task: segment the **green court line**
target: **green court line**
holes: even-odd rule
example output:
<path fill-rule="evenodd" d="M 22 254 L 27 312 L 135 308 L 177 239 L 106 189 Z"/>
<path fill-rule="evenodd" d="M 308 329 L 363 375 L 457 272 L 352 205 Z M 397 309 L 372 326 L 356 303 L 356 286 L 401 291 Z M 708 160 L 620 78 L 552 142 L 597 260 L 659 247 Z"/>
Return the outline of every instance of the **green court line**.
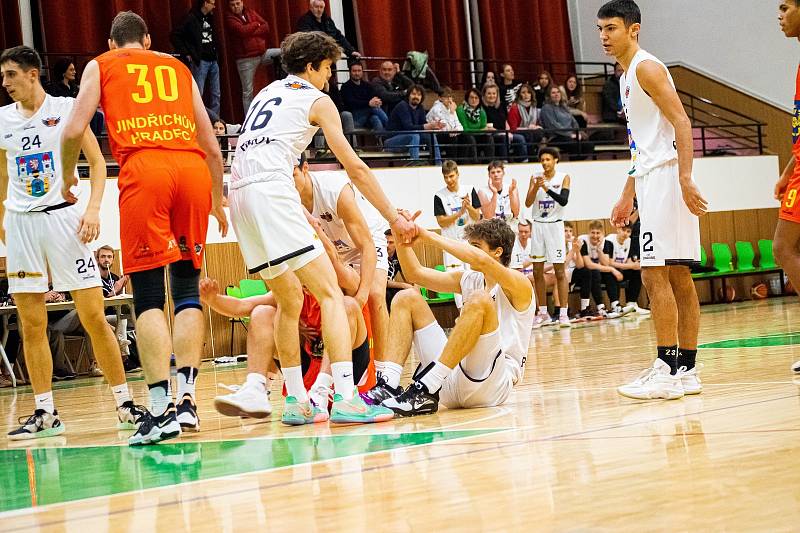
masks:
<path fill-rule="evenodd" d="M 110 446 L 13 449 L 0 449 L 0 512 L 160 487 L 167 487 L 183 483 L 249 473 L 407 447 L 411 447 L 494 433 L 504 429 L 486 429 L 362 435 L 345 435 L 200 442 L 196 443 L 182 442 L 145 447 Z"/>
<path fill-rule="evenodd" d="M 702 349 L 725 349 L 748 348 L 756 348 L 800 345 L 800 332 L 791 332 L 789 333 L 782 333 L 753 337 L 748 337 L 718 341 L 699 345 L 698 347 Z"/>

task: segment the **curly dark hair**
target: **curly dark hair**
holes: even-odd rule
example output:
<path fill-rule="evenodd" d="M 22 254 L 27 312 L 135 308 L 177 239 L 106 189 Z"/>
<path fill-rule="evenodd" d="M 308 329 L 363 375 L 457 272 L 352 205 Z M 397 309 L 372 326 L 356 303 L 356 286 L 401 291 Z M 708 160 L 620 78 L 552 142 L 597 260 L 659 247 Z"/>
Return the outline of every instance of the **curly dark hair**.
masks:
<path fill-rule="evenodd" d="M 464 231 L 466 240 L 478 240 L 483 241 L 491 248 L 502 248 L 502 253 L 500 257 L 500 263 L 504 266 L 508 267 L 510 263 L 514 244 L 516 237 L 510 226 L 502 219 L 494 218 L 492 219 L 485 219 L 465 227 Z"/>
<path fill-rule="evenodd" d="M 306 71 L 306 67 L 310 62 L 313 69 L 318 70 L 323 60 L 327 59 L 335 63 L 342 55 L 341 49 L 333 38 L 321 32 L 297 32 L 287 36 L 281 44 L 281 58 L 284 70 L 291 74 L 300 74 Z"/>

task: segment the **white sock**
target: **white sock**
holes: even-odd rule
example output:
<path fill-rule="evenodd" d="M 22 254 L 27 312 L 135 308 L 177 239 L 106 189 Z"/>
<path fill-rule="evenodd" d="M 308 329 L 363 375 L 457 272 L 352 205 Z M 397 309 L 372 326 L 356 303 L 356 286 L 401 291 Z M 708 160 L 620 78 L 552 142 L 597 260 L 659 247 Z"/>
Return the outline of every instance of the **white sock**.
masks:
<path fill-rule="evenodd" d="M 374 361 L 374 365 L 376 372 L 376 376 L 381 376 L 385 370 L 385 365 L 388 364 L 384 361 L 380 361 L 376 360 Z"/>
<path fill-rule="evenodd" d="M 605 305 L 601 303 L 602 304 L 598 304 L 597 307 L 598 310 L 605 309 Z"/>
<path fill-rule="evenodd" d="M 354 389 L 355 387 L 353 375 L 353 365 L 352 361 L 345 361 L 330 363 L 334 381 L 334 391 L 346 401 L 351 400 L 354 396 Z"/>
<path fill-rule="evenodd" d="M 560 310 L 560 316 L 563 317 L 568 317 L 568 308 L 566 307 L 561 307 Z"/>
<path fill-rule="evenodd" d="M 327 373 L 319 372 L 315 381 L 311 388 L 316 389 L 320 387 L 324 387 L 328 389 L 332 389 L 334 382 L 333 376 Z"/>
<path fill-rule="evenodd" d="M 42 409 L 46 411 L 52 415 L 55 411 L 52 389 L 51 391 L 44 393 L 35 395 L 35 405 L 36 409 Z"/>
<path fill-rule="evenodd" d="M 589 307 L 590 301 L 590 299 L 581 299 L 580 306 L 580 310 L 582 311 Z"/>
<path fill-rule="evenodd" d="M 381 375 L 382 375 L 388 386 L 395 388 L 399 386 L 402 373 L 402 365 L 392 362 L 384 362 L 384 369 Z"/>
<path fill-rule="evenodd" d="M 111 387 L 112 392 L 117 405 L 117 407 L 121 407 L 124 403 L 132 400 L 129 389 L 127 383 L 123 383 L 123 384 Z"/>
<path fill-rule="evenodd" d="M 437 360 L 435 364 L 420 380 L 427 388 L 429 392 L 434 393 L 440 389 L 443 382 L 452 371 L 452 369 L 446 366 Z"/>
<path fill-rule="evenodd" d="M 181 401 L 185 394 L 189 394 L 193 399 L 195 396 L 195 385 L 199 370 L 193 367 L 182 367 L 176 372 L 177 386 L 177 393 L 176 397 L 178 402 Z"/>
<path fill-rule="evenodd" d="M 246 384 L 254 388 L 260 392 L 267 393 L 267 379 L 264 375 L 257 373 L 248 373 L 246 379 Z"/>
<path fill-rule="evenodd" d="M 148 385 L 150 398 L 150 411 L 153 416 L 160 416 L 165 413 L 171 400 L 171 394 L 168 393 L 168 388 L 166 388 L 162 385 L 155 385 L 157 386 Z"/>
<path fill-rule="evenodd" d="M 548 314 L 548 307 L 546 306 L 539 306 L 539 313 L 543 315 L 546 314 Z"/>
<path fill-rule="evenodd" d="M 298 402 L 303 403 L 308 402 L 308 395 L 303 381 L 302 368 L 301 366 L 296 366 L 294 367 L 287 367 L 282 369 L 288 396 L 292 396 L 296 398 Z"/>

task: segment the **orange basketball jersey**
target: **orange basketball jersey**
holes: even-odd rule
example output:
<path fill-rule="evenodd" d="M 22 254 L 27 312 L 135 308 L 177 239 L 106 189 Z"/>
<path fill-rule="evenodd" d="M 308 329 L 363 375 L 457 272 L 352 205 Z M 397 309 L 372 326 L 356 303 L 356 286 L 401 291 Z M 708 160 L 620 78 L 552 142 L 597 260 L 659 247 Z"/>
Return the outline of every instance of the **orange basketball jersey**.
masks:
<path fill-rule="evenodd" d="M 170 55 L 148 50 L 124 48 L 109 51 L 95 58 L 100 67 L 101 104 L 105 117 L 113 154 L 121 167 L 132 153 L 145 149 L 169 149 L 195 152 L 205 158 L 204 153 L 197 142 L 197 129 L 193 108 L 191 72 L 182 64 Z"/>

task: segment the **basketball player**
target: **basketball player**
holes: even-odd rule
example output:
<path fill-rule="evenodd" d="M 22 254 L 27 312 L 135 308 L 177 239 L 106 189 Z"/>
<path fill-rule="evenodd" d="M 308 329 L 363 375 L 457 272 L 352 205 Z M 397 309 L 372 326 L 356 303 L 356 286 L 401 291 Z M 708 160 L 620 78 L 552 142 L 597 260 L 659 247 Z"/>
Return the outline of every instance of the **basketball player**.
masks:
<path fill-rule="evenodd" d="M 135 428 L 145 411 L 134 405 L 127 385 L 119 347 L 105 320 L 102 284 L 93 254 L 86 245 L 99 236 L 99 214 L 106 177 L 105 162 L 96 139 L 89 129 L 81 132 L 79 143 L 89 161 L 91 188 L 90 198 L 85 212 L 81 214 L 69 186 L 76 180 L 62 180 L 60 136 L 75 100 L 47 95 L 40 84 L 41 60 L 36 51 L 26 46 L 18 46 L 4 51 L 0 57 L 3 86 L 15 102 L 0 109 L 0 124 L 3 134 L 0 138 L 0 157 L 8 164 L 0 166 L 0 199 L 4 199 L 5 211 L 3 240 L 6 244 L 9 293 L 13 294 L 21 325 L 22 341 L 35 399 L 35 412 L 17 429 L 7 434 L 10 440 L 34 439 L 61 434 L 66 430 L 55 408 L 51 383 L 53 366 L 46 330 L 48 321 L 44 295 L 48 290 L 48 271 L 51 275 L 54 290 L 70 292 L 82 324 L 89 335 L 98 361 L 110 385 L 116 402 L 120 428 Z"/>
<path fill-rule="evenodd" d="M 692 179 L 693 146 L 692 127 L 679 98 L 668 70 L 659 60 L 639 47 L 638 38 L 641 27 L 641 13 L 634 0 L 614 0 L 602 6 L 598 13 L 598 28 L 604 53 L 617 59 L 625 71 L 620 81 L 620 91 L 628 126 L 632 156 L 632 167 L 620 199 L 612 211 L 611 221 L 618 228 L 629 223 L 635 196 L 638 200 L 641 223 L 641 255 L 642 277 L 650 298 L 658 349 L 657 358 L 651 367 L 632 382 L 619 388 L 619 394 L 637 399 L 676 398 L 702 391 L 695 364 L 700 315 L 697 295 L 689 266 L 700 261 L 699 217 L 707 211 L 707 203 Z"/>
<path fill-rule="evenodd" d="M 775 187 L 775 197 L 782 202 L 773 243 L 774 255 L 795 287 L 800 287 L 800 200 L 800 167 L 797 163 L 800 153 L 800 67 L 798 67 L 796 82 L 795 111 L 792 134 L 793 148 L 793 155 Z M 800 40 L 800 7 L 794 0 L 784 0 L 779 6 L 779 21 L 781 29 L 786 37 Z M 793 372 L 800 374 L 800 359 L 791 366 Z"/>
<path fill-rule="evenodd" d="M 401 416 L 413 416 L 437 412 L 439 402 L 449 408 L 463 408 L 497 406 L 506 401 L 513 387 L 523 376 L 536 309 L 534 291 L 525 275 L 509 267 L 515 235 L 508 225 L 498 218 L 481 221 L 466 227 L 465 235 L 469 244 L 449 239 L 419 228 L 419 237 L 424 242 L 442 249 L 470 265 L 471 270 L 442 272 L 422 266 L 410 246 L 398 246 L 398 256 L 408 280 L 438 292 L 460 292 L 464 297 L 464 307 L 448 339 L 418 289 L 408 289 L 399 293 L 394 300 L 390 320 L 389 358 L 401 365 L 406 361 L 412 342 L 420 359 L 420 368 L 415 372 L 414 380 L 403 393 L 385 400 L 382 404 Z"/>
<path fill-rule="evenodd" d="M 613 247 L 609 256 L 613 265 L 623 276 L 623 282 L 627 280 L 626 295 L 626 306 L 619 309 L 624 313 L 635 312 L 644 315 L 650 315 L 649 310 L 640 308 L 637 303 L 641 288 L 641 264 L 638 257 L 634 257 L 631 238 L 632 226 L 628 225 L 618 229 L 617 233 L 606 236 L 606 240 Z"/>
<path fill-rule="evenodd" d="M 139 349 L 151 400 L 150 414 L 129 441 L 131 445 L 153 444 L 179 435 L 181 431 L 200 431 L 195 402 L 195 384 L 202 350 L 204 323 L 198 285 L 210 213 L 217 219 L 223 236 L 227 231 L 227 219 L 222 207 L 222 156 L 199 92 L 188 69 L 173 57 L 148 50 L 151 43 L 145 20 L 132 12 L 120 12 L 111 24 L 109 50 L 87 64 L 76 103 L 62 138 L 65 171 L 74 168 L 80 136 L 100 103 L 105 114 L 112 151 L 120 166 L 119 185 L 120 222 L 123 265 L 133 284 Z M 175 315 L 172 338 L 164 311 L 165 299 L 165 270 L 168 264 Z M 177 366 L 177 411 L 170 396 L 168 384 L 171 352 L 175 354 Z"/>
<path fill-rule="evenodd" d="M 489 163 L 488 168 L 488 180 L 487 187 L 481 189 L 478 193 L 481 204 L 481 211 L 484 219 L 498 218 L 506 221 L 515 232 L 520 212 L 520 201 L 517 189 L 517 180 L 512 178 L 510 182 L 506 184 L 504 162 L 496 160 Z"/>
<path fill-rule="evenodd" d="M 556 169 L 561 154 L 557 148 L 545 147 L 539 150 L 539 159 L 544 173 L 532 176 L 525 202 L 526 207 L 533 206 L 532 217 L 533 224 L 532 253 L 534 264 L 533 273 L 539 310 L 534 326 L 544 325 L 550 322 L 547 306 L 544 267 L 545 261 L 553 264 L 559 294 L 568 294 L 568 283 L 565 273 L 564 263 L 566 254 L 564 234 L 563 212 L 570 195 L 570 176 Z M 569 327 L 568 305 L 560 307 L 559 322 L 560 327 Z"/>
<path fill-rule="evenodd" d="M 331 75 L 331 64 L 340 58 L 340 49 L 333 39 L 319 31 L 290 34 L 283 42 L 281 56 L 288 76 L 269 85 L 256 96 L 242 125 L 232 170 L 229 198 L 233 225 L 248 269 L 265 279 L 277 301 L 276 342 L 288 393 L 283 416 L 293 419 L 303 418 L 309 423 L 314 422 L 315 414 L 303 383 L 297 332 L 302 300 L 302 285 L 318 300 L 322 313 L 323 340 L 331 360 L 335 392 L 330 421 L 336 423 L 363 423 L 380 421 L 391 417 L 391 412 L 379 406 L 367 406 L 355 391 L 349 339 L 342 293 L 337 285 L 334 270 L 317 237 L 305 218 L 293 178 L 293 168 L 318 129 L 322 128 L 328 144 L 358 189 L 390 224 L 397 238 L 404 242 L 411 240 L 416 226 L 391 205 L 366 164 L 359 159 L 343 135 L 338 112 L 332 100 L 321 91 Z"/>

